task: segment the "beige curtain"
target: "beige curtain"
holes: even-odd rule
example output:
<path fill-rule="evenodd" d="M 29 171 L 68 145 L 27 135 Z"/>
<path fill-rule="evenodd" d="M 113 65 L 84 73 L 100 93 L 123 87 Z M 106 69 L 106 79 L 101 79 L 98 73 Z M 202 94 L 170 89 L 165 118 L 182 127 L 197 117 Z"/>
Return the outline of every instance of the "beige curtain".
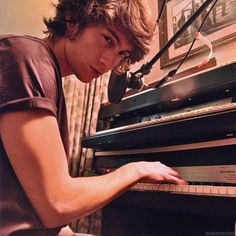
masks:
<path fill-rule="evenodd" d="M 91 149 L 82 148 L 80 144 L 81 142 L 81 138 L 86 134 L 93 134 L 96 132 L 97 120 L 99 109 L 102 102 L 107 100 L 107 86 L 109 73 L 95 80 L 88 84 L 81 83 L 75 76 L 68 76 L 63 79 L 63 87 L 66 101 L 68 118 L 69 132 L 70 145 L 69 154 L 69 162 L 70 172 L 72 176 L 84 176 L 88 171 L 91 167 L 93 153 Z M 101 215 L 100 211 L 80 220 L 72 223 L 72 229 L 77 232 L 84 233 L 91 233 L 96 235 L 100 235 Z"/>

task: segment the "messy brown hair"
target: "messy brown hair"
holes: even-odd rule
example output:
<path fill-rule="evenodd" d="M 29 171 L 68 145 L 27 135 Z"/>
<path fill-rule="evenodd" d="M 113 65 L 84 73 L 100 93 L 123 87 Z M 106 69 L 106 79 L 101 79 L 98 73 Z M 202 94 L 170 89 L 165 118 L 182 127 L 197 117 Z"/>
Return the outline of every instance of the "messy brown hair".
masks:
<path fill-rule="evenodd" d="M 121 62 L 122 66 L 127 67 L 127 64 L 132 64 L 141 60 L 149 51 L 148 47 L 153 37 L 155 30 L 155 23 L 154 23 L 150 13 L 150 9 L 144 4 L 145 0 L 59 0 L 58 4 L 55 5 L 56 9 L 56 13 L 55 17 L 48 19 L 44 19 L 44 23 L 46 24 L 47 28 L 46 34 L 54 40 L 58 39 L 66 34 L 66 23 L 78 23 L 80 31 L 87 26 L 106 25 L 113 25 L 120 31 L 128 36 L 133 47 L 131 54 L 125 61 Z"/>

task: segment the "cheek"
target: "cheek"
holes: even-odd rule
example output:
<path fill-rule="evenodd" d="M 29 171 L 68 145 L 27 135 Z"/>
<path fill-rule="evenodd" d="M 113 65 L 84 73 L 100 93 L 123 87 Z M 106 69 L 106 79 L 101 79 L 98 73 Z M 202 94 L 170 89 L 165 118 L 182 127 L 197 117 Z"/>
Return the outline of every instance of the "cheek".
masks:
<path fill-rule="evenodd" d="M 87 63 L 87 59 L 86 54 L 81 51 L 79 47 L 73 46 L 69 46 L 67 52 L 67 57 L 69 64 L 69 66 L 74 70 L 76 69 L 77 71 L 80 67 L 81 68 Z"/>
<path fill-rule="evenodd" d="M 122 60 L 120 56 L 117 56 L 117 57 L 114 63 L 114 67 L 118 65 L 119 63 L 120 65 L 121 60 Z"/>

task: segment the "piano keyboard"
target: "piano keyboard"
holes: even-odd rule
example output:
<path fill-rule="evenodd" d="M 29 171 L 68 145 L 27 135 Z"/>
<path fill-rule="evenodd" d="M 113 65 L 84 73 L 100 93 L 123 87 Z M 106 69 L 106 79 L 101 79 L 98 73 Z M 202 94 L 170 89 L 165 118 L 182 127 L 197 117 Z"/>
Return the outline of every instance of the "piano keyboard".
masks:
<path fill-rule="evenodd" d="M 185 185 L 165 184 L 160 184 L 142 183 L 138 183 L 132 187 L 130 191 L 157 191 L 168 192 L 176 194 L 200 195 L 213 196 L 232 197 L 236 197 L 236 187 L 226 186 L 221 186 L 201 185 Z"/>
<path fill-rule="evenodd" d="M 113 128 L 106 130 L 98 131 L 95 135 L 100 135 L 108 133 L 113 132 L 128 130 L 132 129 L 139 128 L 151 125 L 155 125 L 169 122 L 181 120 L 189 118 L 202 116 L 215 113 L 227 111 L 231 110 L 236 108 L 236 103 L 229 103 L 227 104 L 212 106 L 205 108 L 201 108 L 194 110 L 192 110 L 173 115 L 163 117 L 154 119 L 155 120 L 145 121 L 141 122 L 115 128 Z"/>

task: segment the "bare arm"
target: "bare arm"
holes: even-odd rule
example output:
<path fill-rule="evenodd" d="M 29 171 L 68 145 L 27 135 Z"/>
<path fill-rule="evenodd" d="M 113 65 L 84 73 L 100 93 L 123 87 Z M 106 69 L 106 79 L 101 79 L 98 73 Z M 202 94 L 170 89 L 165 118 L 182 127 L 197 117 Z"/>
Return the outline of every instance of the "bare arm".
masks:
<path fill-rule="evenodd" d="M 140 180 L 155 182 L 167 181 L 179 184 L 185 183 L 174 170 L 158 162 L 151 163 L 145 162 L 132 163 L 125 165 L 113 172 L 106 175 L 93 177 L 83 177 L 73 178 L 69 175 L 67 162 L 56 119 L 54 116 L 45 111 L 21 111 L 4 114 L 0 116 L 0 134 L 2 139 L 11 163 L 27 195 L 45 226 L 50 228 L 69 223 L 73 220 L 83 216 L 87 215 L 100 208 L 119 195 Z"/>

